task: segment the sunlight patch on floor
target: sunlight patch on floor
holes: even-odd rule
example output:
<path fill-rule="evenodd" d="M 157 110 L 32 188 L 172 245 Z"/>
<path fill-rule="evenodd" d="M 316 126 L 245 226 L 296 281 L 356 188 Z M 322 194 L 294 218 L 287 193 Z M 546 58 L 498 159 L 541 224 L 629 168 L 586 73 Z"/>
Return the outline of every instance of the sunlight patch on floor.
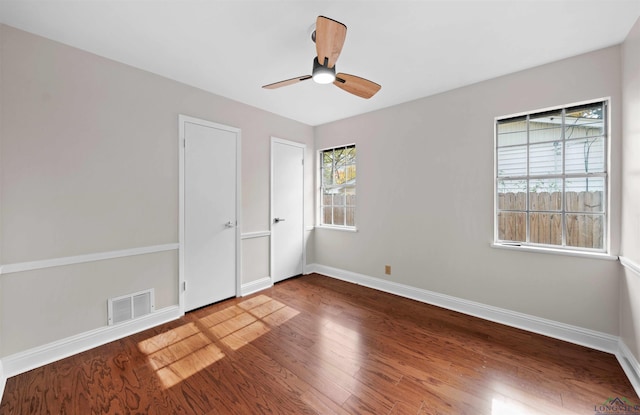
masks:
<path fill-rule="evenodd" d="M 199 330 L 195 323 L 189 323 L 143 341 L 138 344 L 139 350 L 147 355 L 147 359 L 151 367 L 156 373 L 163 386 L 169 388 L 226 356 L 219 348 L 210 341 L 208 337 Z"/>
<path fill-rule="evenodd" d="M 200 319 L 201 323 L 208 327 L 209 332 L 230 348 L 236 350 L 253 341 L 270 331 L 270 327 L 277 326 L 296 316 L 299 312 L 266 295 L 258 295 L 222 310 L 210 314 Z"/>
<path fill-rule="evenodd" d="M 210 314 L 199 319 L 197 323 L 191 322 L 137 343 L 139 350 L 146 355 L 150 366 L 155 371 L 164 388 L 169 388 L 220 360 L 226 356 L 223 350 L 214 343 L 216 339 L 232 350 L 236 350 L 252 342 L 271 330 L 299 314 L 298 311 L 265 295 L 259 295 Z M 201 331 L 203 325 L 205 332 Z"/>

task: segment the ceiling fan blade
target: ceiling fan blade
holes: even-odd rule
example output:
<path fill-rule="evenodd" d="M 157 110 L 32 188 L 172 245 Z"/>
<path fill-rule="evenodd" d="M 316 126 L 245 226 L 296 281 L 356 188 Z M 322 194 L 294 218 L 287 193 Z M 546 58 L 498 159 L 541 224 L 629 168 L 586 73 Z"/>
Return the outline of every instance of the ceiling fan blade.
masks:
<path fill-rule="evenodd" d="M 318 16 L 316 24 L 315 35 L 315 39 L 318 61 L 319 63 L 324 65 L 326 57 L 328 62 L 326 66 L 329 68 L 333 68 L 341 52 L 346 36 L 347 28 L 344 24 L 329 18 L 322 16 Z"/>
<path fill-rule="evenodd" d="M 282 81 L 262 86 L 262 88 L 269 89 L 274 89 L 294 84 L 303 81 L 313 78 L 312 77 L 311 75 L 303 75 L 305 76 L 301 76 Z"/>
<path fill-rule="evenodd" d="M 381 89 L 381 85 L 360 77 L 343 73 L 337 73 L 336 79 L 333 83 L 340 88 L 350 93 L 365 99 L 369 99 Z"/>

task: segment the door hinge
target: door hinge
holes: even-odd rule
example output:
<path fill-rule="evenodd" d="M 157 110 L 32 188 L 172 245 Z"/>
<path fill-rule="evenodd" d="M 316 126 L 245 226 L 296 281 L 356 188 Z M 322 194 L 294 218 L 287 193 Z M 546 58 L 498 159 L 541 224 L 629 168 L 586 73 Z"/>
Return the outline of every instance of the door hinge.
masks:
<path fill-rule="evenodd" d="M 185 281 L 183 281 L 183 291 L 186 291 L 187 289 L 187 282 Z"/>
<path fill-rule="evenodd" d="M 183 142 L 183 147 L 186 148 L 186 139 L 184 139 Z"/>

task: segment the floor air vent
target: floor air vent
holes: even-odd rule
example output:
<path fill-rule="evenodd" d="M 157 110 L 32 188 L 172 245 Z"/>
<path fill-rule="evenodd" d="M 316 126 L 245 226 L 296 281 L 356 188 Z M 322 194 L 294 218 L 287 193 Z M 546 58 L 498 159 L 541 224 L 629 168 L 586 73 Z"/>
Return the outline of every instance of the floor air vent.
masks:
<path fill-rule="evenodd" d="M 155 308 L 154 297 L 154 292 L 153 288 L 148 290 L 142 291 L 118 297 L 112 298 L 108 300 L 108 324 L 111 325 L 134 319 L 153 312 Z"/>

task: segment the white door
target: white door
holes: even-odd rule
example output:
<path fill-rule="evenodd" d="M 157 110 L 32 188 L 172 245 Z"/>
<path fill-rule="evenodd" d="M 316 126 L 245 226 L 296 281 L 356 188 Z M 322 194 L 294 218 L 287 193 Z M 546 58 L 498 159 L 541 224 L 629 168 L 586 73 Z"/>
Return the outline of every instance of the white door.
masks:
<path fill-rule="evenodd" d="M 186 312 L 236 295 L 237 289 L 237 257 L 238 253 L 237 202 L 237 161 L 239 138 L 239 130 L 187 117 L 181 117 L 180 121 L 184 138 L 184 203 L 183 272 L 184 307 Z"/>
<path fill-rule="evenodd" d="M 304 259 L 304 218 L 303 213 L 304 187 L 304 158 L 305 146 L 298 143 L 272 138 L 272 215 L 271 219 L 272 253 L 272 278 L 274 283 L 293 276 L 302 274 Z"/>

